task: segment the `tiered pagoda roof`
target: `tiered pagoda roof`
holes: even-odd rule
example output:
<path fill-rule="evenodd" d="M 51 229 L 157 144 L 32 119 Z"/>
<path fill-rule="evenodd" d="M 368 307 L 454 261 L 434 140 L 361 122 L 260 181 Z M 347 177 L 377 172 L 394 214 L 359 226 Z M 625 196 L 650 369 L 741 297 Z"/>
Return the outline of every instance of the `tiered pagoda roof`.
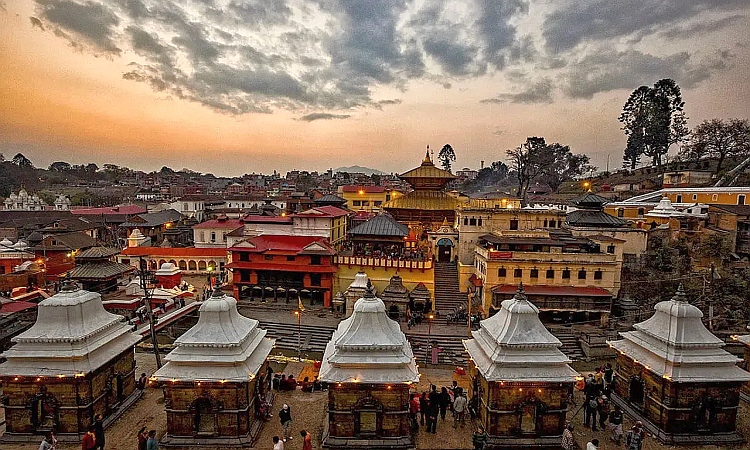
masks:
<path fill-rule="evenodd" d="M 473 339 L 463 341 L 464 346 L 483 377 L 489 381 L 526 382 L 573 382 L 577 373 L 569 366 L 570 360 L 559 349 L 563 344 L 547 330 L 538 317 L 539 309 L 525 297 L 521 284 L 514 298 L 503 301 L 499 312 L 491 317 L 480 322 L 480 329 L 472 332 Z"/>
<path fill-rule="evenodd" d="M 416 190 L 439 190 L 447 183 L 457 177 L 445 170 L 436 167 L 431 160 L 428 147 L 426 155 L 421 165 L 400 175 L 398 177 L 407 182 Z"/>
<path fill-rule="evenodd" d="M 389 318 L 383 301 L 375 296 L 370 284 L 367 293 L 356 302 L 351 316 L 341 322 L 326 347 L 320 371 L 320 379 L 325 382 L 369 383 L 380 384 L 418 382 L 419 376 L 411 347 L 398 323 Z"/>
<path fill-rule="evenodd" d="M 1 355 L 8 360 L 0 366 L 0 376 L 78 376 L 95 371 L 123 352 L 130 350 L 142 338 L 136 333 L 131 332 L 131 326 L 124 322 L 123 317 L 106 311 L 103 306 L 100 294 L 83 290 L 73 283 L 67 282 L 60 292 L 39 303 L 37 320 L 31 328 L 12 339 L 16 344 Z"/>
<path fill-rule="evenodd" d="M 200 307 L 198 323 L 181 336 L 175 342 L 176 348 L 165 357 L 166 364 L 153 375 L 156 379 L 162 381 L 178 380 L 183 381 L 218 381 L 243 382 L 251 380 L 258 372 L 273 347 L 275 340 L 266 337 L 266 330 L 260 328 L 257 320 L 242 316 L 237 309 L 237 301 L 232 297 L 226 295 L 217 287 L 211 295 Z"/>
<path fill-rule="evenodd" d="M 580 197 L 572 200 L 571 204 L 578 208 L 566 215 L 566 223 L 571 226 L 578 227 L 616 228 L 626 226 L 626 221 L 603 212 L 603 206 L 610 201 L 601 196 L 595 194 L 589 191 Z"/>
<path fill-rule="evenodd" d="M 704 325 L 701 319 L 704 314 L 696 307 L 688 303 L 681 285 L 671 300 L 659 302 L 655 306 L 656 313 L 645 321 L 634 325 L 635 331 L 620 333 L 623 339 L 609 342 L 613 348 L 638 362 L 651 372 L 675 382 L 743 382 L 750 381 L 750 374 L 736 366 L 738 358 L 722 349 L 724 342 L 709 331 Z"/>
<path fill-rule="evenodd" d="M 385 287 L 381 294 L 382 299 L 385 301 L 389 301 L 407 303 L 409 298 L 409 291 L 403 284 L 402 278 L 397 273 L 390 278 L 389 285 Z"/>

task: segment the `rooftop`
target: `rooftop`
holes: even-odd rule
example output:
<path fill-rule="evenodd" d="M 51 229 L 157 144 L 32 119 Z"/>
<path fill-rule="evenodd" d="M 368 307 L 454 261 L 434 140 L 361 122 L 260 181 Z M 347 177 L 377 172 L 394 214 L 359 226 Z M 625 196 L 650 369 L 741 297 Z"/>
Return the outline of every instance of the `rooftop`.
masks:
<path fill-rule="evenodd" d="M 389 236 L 404 237 L 409 235 L 409 227 L 400 223 L 388 214 L 380 214 L 349 230 L 349 234 L 355 236 Z"/>
<path fill-rule="evenodd" d="M 192 227 L 194 229 L 217 229 L 234 230 L 238 228 L 243 226 L 244 222 L 240 219 L 213 219 L 197 224 Z"/>
<path fill-rule="evenodd" d="M 298 254 L 321 254 L 332 255 L 336 253 L 327 243 L 323 237 L 316 236 L 265 235 L 255 236 L 239 242 L 229 249 L 231 251 L 247 251 L 257 253 L 263 253 L 268 251 L 287 252 Z"/>

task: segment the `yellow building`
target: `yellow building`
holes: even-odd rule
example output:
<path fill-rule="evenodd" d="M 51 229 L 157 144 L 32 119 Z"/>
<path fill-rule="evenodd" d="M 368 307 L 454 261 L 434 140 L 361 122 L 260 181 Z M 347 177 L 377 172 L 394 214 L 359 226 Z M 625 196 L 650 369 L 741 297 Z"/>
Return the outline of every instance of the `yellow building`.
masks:
<path fill-rule="evenodd" d="M 477 287 L 477 295 L 485 313 L 498 310 L 501 302 L 515 295 L 519 282 L 523 282 L 530 300 L 542 311 L 542 317 L 547 320 L 566 320 L 572 318 L 576 320 L 586 320 L 601 318 L 603 323 L 607 321 L 611 310 L 611 300 L 619 292 L 623 253 L 623 240 L 603 235 L 576 237 L 568 233 L 551 233 L 547 231 L 498 231 L 480 236 L 475 247 L 474 275 L 472 279 Z"/>
<path fill-rule="evenodd" d="M 646 213 L 657 206 L 663 197 L 668 198 L 673 205 L 678 206 L 687 204 L 722 205 L 741 205 L 750 204 L 750 187 L 716 187 L 694 188 L 668 188 L 629 198 L 624 201 L 608 203 L 604 210 L 609 214 L 627 221 L 637 221 L 644 218 Z"/>
<path fill-rule="evenodd" d="M 369 212 L 380 212 L 382 204 L 403 195 L 400 191 L 388 189 L 382 186 L 368 186 L 346 185 L 338 187 L 338 195 L 342 198 L 346 200 L 346 207 L 353 211 L 358 211 L 363 210 Z"/>
<path fill-rule="evenodd" d="M 352 256 L 335 256 L 333 262 L 339 266 L 334 278 L 334 292 L 344 292 L 355 279 L 356 274 L 361 271 L 366 273 L 377 292 L 382 292 L 390 283 L 391 276 L 398 274 L 402 279 L 403 285 L 411 292 L 419 283 L 423 283 L 429 291 L 432 298 L 434 298 L 434 265 L 431 260 L 423 261 L 412 261 L 395 259 Z"/>

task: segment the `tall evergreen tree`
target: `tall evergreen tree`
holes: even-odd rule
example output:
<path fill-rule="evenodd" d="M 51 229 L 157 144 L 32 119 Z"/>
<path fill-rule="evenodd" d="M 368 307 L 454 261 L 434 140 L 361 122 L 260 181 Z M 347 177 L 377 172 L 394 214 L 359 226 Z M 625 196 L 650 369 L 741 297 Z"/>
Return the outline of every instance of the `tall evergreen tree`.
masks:
<path fill-rule="evenodd" d="M 445 144 L 440 151 L 438 155 L 438 159 L 440 160 L 442 166 L 445 170 L 450 171 L 452 163 L 456 161 L 456 156 L 454 150 L 450 144 Z"/>

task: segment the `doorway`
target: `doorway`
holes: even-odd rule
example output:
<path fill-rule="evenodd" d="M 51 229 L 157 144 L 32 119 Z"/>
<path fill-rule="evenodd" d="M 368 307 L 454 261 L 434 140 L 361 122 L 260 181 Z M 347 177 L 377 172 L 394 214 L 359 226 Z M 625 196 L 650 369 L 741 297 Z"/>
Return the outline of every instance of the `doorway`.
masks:
<path fill-rule="evenodd" d="M 453 241 L 447 238 L 441 238 L 437 243 L 437 248 L 438 262 L 451 262 L 452 258 Z"/>

